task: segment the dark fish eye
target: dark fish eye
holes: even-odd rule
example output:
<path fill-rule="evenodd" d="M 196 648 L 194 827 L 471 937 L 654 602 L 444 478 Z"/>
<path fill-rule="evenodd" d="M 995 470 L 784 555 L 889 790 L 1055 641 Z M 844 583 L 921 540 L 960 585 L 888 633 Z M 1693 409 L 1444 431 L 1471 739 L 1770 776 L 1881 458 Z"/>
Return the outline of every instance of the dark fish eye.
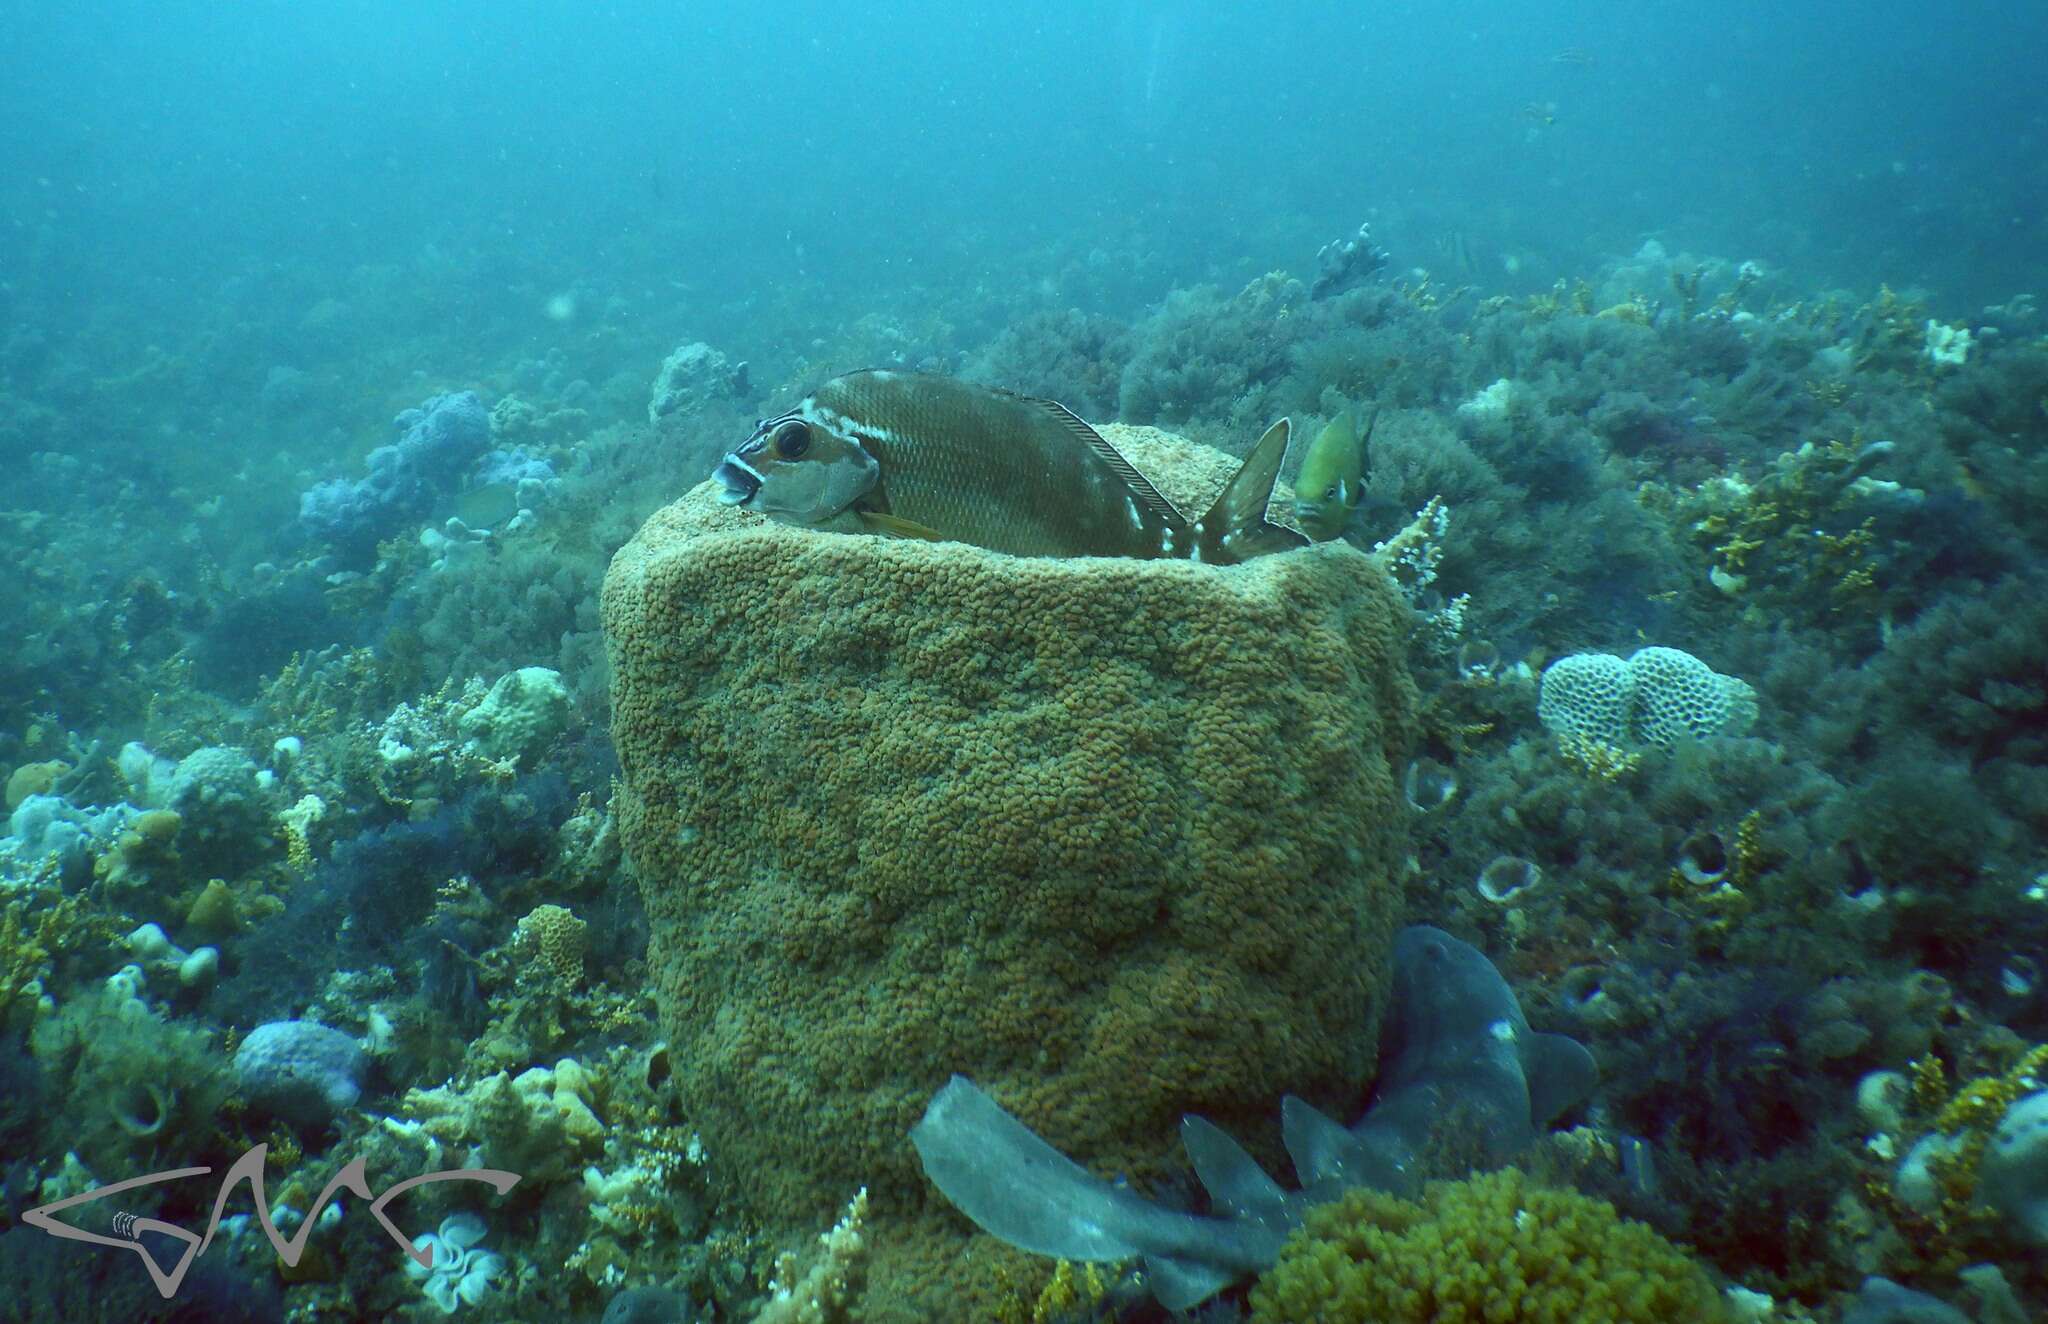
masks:
<path fill-rule="evenodd" d="M 811 437 L 807 425 L 800 421 L 791 421 L 778 430 L 772 440 L 778 457 L 791 460 L 803 457 L 810 447 Z"/>
<path fill-rule="evenodd" d="M 1324 496 L 1325 500 L 1334 500 L 1339 497 L 1341 489 L 1341 485 L 1334 484 L 1326 489 Z"/>

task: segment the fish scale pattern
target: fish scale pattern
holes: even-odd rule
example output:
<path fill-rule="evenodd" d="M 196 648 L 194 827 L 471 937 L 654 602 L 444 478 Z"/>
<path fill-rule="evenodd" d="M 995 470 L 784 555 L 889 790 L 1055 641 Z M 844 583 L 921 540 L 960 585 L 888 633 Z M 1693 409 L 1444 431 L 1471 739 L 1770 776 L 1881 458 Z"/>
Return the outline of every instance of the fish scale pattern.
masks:
<path fill-rule="evenodd" d="M 716 504 L 709 483 L 656 515 L 614 560 L 603 595 L 622 783 L 614 807 L 652 925 L 649 967 L 686 1114 L 767 1225 L 807 1226 L 859 1187 L 957 1249 L 960 1231 L 930 1193 L 904 1137 L 937 1086 L 962 1071 L 1078 1161 L 1143 1178 L 1164 1170 L 1182 1111 L 1195 1110 L 1244 1135 L 1270 1134 L 1273 1100 L 1290 1090 L 1348 1115 L 1370 1077 L 1399 897 L 1398 769 L 1415 737 L 1415 691 L 1403 664 L 1406 611 L 1376 562 L 1340 543 L 1224 568 L 1164 560 L 1020 558 L 967 546 L 789 529 Z M 1227 454 L 1119 428 L 1114 438 L 1155 481 L 1199 509 L 1236 467 Z"/>

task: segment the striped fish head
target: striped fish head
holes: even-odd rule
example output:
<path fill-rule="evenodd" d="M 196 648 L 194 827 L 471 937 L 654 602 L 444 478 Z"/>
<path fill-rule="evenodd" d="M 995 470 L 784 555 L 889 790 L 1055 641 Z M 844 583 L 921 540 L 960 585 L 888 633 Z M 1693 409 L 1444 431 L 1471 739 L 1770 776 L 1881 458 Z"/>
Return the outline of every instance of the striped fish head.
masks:
<path fill-rule="evenodd" d="M 786 524 L 817 525 L 831 521 L 874 487 L 879 475 L 879 463 L 856 440 L 831 431 L 800 410 L 760 422 L 752 436 L 738 449 L 728 452 L 713 473 L 722 487 L 718 501 L 766 515 Z"/>

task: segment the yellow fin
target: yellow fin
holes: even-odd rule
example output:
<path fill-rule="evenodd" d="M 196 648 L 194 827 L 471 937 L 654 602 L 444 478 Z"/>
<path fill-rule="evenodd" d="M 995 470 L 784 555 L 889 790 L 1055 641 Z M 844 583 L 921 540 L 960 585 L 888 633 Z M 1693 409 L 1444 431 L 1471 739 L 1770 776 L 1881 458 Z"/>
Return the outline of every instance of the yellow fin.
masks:
<path fill-rule="evenodd" d="M 861 511 L 857 513 L 862 525 L 869 531 L 898 537 L 935 541 L 955 541 L 926 526 L 889 514 Z"/>

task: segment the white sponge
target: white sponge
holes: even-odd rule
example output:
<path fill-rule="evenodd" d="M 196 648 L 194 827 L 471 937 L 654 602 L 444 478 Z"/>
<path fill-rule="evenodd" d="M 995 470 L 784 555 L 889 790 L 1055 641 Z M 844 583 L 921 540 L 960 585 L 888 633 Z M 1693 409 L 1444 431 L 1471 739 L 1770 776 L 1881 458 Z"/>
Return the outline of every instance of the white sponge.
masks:
<path fill-rule="evenodd" d="M 1633 681 L 1626 660 L 1603 652 L 1561 657 L 1546 667 L 1540 682 L 1538 716 L 1545 727 L 1560 735 L 1574 735 L 1616 747 L 1629 742 Z"/>
<path fill-rule="evenodd" d="M 1651 645 L 1626 660 L 1610 654 L 1576 654 L 1557 659 L 1544 672 L 1539 693 L 1538 717 L 1549 730 L 1611 745 L 1646 744 L 1668 749 L 1685 739 L 1746 732 L 1758 714 L 1754 689 L 1739 678 L 1721 675 L 1690 654 L 1678 649 Z"/>
<path fill-rule="evenodd" d="M 2048 1245 L 2048 1090 L 2017 1099 L 2008 1109 L 1985 1147 L 1978 1171 L 1978 1198 L 2004 1218 L 2011 1229 L 2033 1245 Z"/>

